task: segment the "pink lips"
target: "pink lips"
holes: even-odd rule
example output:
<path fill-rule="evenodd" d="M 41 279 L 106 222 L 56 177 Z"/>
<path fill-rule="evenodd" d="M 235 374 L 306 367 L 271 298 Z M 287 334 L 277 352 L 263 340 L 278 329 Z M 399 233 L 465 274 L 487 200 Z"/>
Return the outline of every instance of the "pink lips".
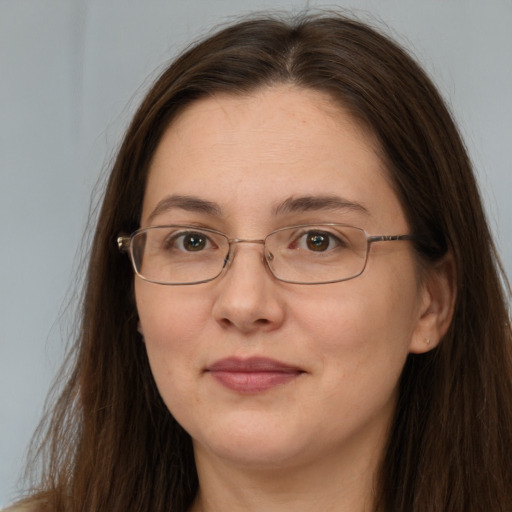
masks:
<path fill-rule="evenodd" d="M 257 357 L 246 359 L 231 357 L 220 360 L 209 366 L 206 370 L 209 373 L 219 382 L 226 387 L 234 391 L 241 393 L 257 393 L 265 391 L 279 385 L 287 383 L 295 379 L 305 372 L 297 367 L 291 366 L 272 359 Z"/>

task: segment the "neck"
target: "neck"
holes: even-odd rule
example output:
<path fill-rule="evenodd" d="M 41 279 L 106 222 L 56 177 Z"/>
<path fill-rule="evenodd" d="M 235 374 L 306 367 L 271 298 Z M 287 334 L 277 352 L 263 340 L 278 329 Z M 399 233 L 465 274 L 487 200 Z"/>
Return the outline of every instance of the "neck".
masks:
<path fill-rule="evenodd" d="M 199 492 L 190 512 L 223 512 L 227 510 L 231 512 L 277 512 L 293 510 L 299 512 L 318 510 L 325 512 L 373 512 L 375 499 L 375 484 L 382 452 L 382 446 L 367 446 L 365 452 L 348 449 L 342 456 L 338 453 L 325 454 L 314 462 L 304 462 L 300 464 L 281 464 L 270 467 L 255 468 L 218 459 L 196 446 L 196 461 L 200 485 Z"/>

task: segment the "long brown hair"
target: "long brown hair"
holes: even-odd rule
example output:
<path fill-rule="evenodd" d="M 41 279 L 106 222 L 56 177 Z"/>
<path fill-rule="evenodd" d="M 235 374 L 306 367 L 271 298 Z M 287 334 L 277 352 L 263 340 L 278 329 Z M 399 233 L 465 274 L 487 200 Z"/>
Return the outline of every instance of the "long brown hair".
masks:
<path fill-rule="evenodd" d="M 198 487 L 190 437 L 171 416 L 158 394 L 137 329 L 137 315 L 133 294 L 133 272 L 127 258 L 116 249 L 116 235 L 138 229 L 148 166 L 162 134 L 179 111 L 198 98 L 218 93 L 244 94 L 263 86 L 286 83 L 327 93 L 377 136 L 384 160 L 413 232 L 422 234 L 422 242 L 415 245 L 419 260 L 431 266 L 450 251 L 455 263 L 457 296 L 452 325 L 437 349 L 422 355 L 409 355 L 401 380 L 399 402 L 376 492 L 379 510 L 390 512 L 512 511 L 512 394 L 511 329 L 504 278 L 489 231 L 467 153 L 451 117 L 435 87 L 415 62 L 399 46 L 365 24 L 337 15 L 304 16 L 290 21 L 266 17 L 241 21 L 224 29 L 189 49 L 164 72 L 147 94 L 129 127 L 110 174 L 91 251 L 80 327 L 69 379 L 49 418 L 46 435 L 38 452 L 45 466 L 35 493 L 46 500 L 54 511 L 184 511 L 190 506 Z"/>

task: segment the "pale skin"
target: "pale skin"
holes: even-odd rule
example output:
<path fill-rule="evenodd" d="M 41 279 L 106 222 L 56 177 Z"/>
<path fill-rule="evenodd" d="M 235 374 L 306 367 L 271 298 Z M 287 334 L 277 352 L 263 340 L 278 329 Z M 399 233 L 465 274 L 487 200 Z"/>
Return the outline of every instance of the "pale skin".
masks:
<path fill-rule="evenodd" d="M 305 511 L 370 512 L 373 507 L 375 478 L 396 404 L 398 380 L 408 353 L 423 353 L 435 347 L 449 326 L 453 300 L 450 264 L 446 264 L 420 278 L 411 242 L 374 243 L 363 275 L 341 283 L 306 286 L 276 281 L 264 264 L 260 244 L 240 245 L 229 268 L 217 280 L 193 286 L 164 286 L 135 279 L 135 290 L 141 330 L 157 386 L 169 410 L 192 437 L 201 489 L 190 511 Z M 140 225 L 191 224 L 222 231 L 231 237 L 260 239 L 275 229 L 297 223 L 338 222 L 360 227 L 372 235 L 410 234 L 408 223 L 377 152 L 376 141 L 329 98 L 319 93 L 284 85 L 262 89 L 245 96 L 216 96 L 196 102 L 184 110 L 165 132 L 151 163 Z M 219 384 L 206 369 L 217 360 L 233 356 L 244 358 L 255 356 L 271 358 L 302 369 L 298 377 L 260 393 L 238 393 Z M 170 196 L 192 197 L 215 207 L 209 210 L 165 200 Z M 313 208 L 282 209 L 282 205 L 305 196 L 319 199 Z M 334 196 L 341 201 L 323 201 Z"/>

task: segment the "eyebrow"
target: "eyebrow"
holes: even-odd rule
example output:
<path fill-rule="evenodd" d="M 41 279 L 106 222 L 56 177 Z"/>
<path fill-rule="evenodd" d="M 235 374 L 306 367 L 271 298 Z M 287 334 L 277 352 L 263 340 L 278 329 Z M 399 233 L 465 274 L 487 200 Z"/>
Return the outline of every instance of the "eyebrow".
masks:
<path fill-rule="evenodd" d="M 356 202 L 334 195 L 321 195 L 317 196 L 309 195 L 310 196 L 290 197 L 274 208 L 275 214 L 281 214 L 313 211 L 326 210 L 344 210 L 353 211 L 369 215 L 369 211 L 363 204 Z"/>
<path fill-rule="evenodd" d="M 343 210 L 354 211 L 369 215 L 369 211 L 360 203 L 354 202 L 335 195 L 321 195 L 317 196 L 309 195 L 308 196 L 292 197 L 288 198 L 279 204 L 274 208 L 274 214 L 279 215 L 291 213 L 296 213 L 325 210 L 323 211 Z M 174 208 L 178 208 L 187 211 L 205 214 L 212 216 L 221 216 L 222 210 L 218 204 L 195 196 L 183 195 L 169 195 L 162 199 L 148 216 L 149 222 L 159 215 L 168 211 Z"/>
<path fill-rule="evenodd" d="M 148 217 L 148 221 L 152 221 L 157 216 L 174 208 L 178 208 L 187 211 L 200 213 L 213 216 L 221 216 L 221 207 L 215 203 L 195 196 L 181 195 L 171 195 L 161 199 Z"/>

